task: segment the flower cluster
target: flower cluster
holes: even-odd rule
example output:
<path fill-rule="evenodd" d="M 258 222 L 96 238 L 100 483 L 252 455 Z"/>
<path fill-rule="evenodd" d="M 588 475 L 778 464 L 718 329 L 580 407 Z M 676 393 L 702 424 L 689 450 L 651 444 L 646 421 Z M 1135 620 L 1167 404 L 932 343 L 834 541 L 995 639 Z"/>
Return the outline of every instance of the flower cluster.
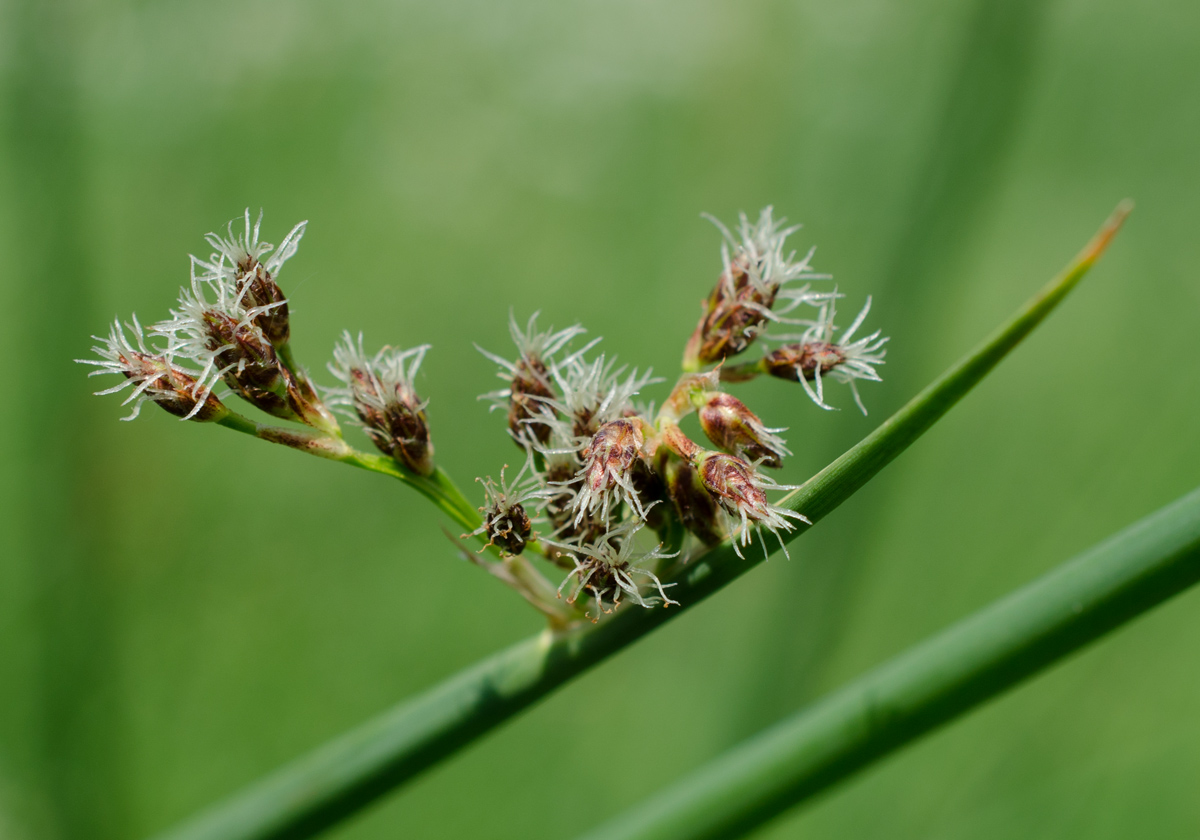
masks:
<path fill-rule="evenodd" d="M 785 315 L 803 304 L 817 304 L 831 297 L 829 293 L 813 291 L 809 283 L 796 287 L 784 287 L 792 281 L 828 279 L 810 269 L 814 248 L 798 261 L 794 252 L 784 253 L 787 238 L 800 227 L 783 228 L 786 219 L 773 219 L 773 208 L 766 207 L 755 224 L 744 213 L 740 216 L 737 236 L 712 216 L 705 216 L 720 229 L 724 239 L 721 249 L 723 271 L 709 296 L 702 304 L 703 314 L 685 349 L 684 367 L 688 369 L 719 362 L 745 351 L 771 322 L 795 323 Z"/>
<path fill-rule="evenodd" d="M 510 483 L 505 480 L 504 472 L 509 466 L 504 466 L 501 470 L 499 484 L 489 476 L 485 479 L 477 479 L 484 487 L 487 505 L 480 510 L 485 514 L 483 523 L 468 536 L 486 536 L 488 540 L 484 547 L 496 545 L 501 551 L 514 556 L 522 553 L 531 538 L 533 524 L 526 506 L 543 496 L 543 490 L 523 480 L 527 475 L 531 462 L 528 458 L 516 478 Z"/>
<path fill-rule="evenodd" d="M 836 301 L 831 299 L 822 306 L 817 321 L 799 336 L 778 336 L 776 340 L 790 342 L 765 356 L 760 363 L 763 372 L 782 379 L 800 382 L 813 402 L 825 409 L 833 409 L 824 400 L 822 377 L 827 376 L 848 385 L 856 403 L 863 414 L 867 412 L 857 388 L 856 380 L 881 381 L 875 367 L 884 363 L 886 337 L 880 337 L 880 330 L 856 340 L 852 340 L 870 310 L 871 302 L 869 296 L 863 308 L 838 341 L 834 341 Z"/>
<path fill-rule="evenodd" d="M 123 404 L 134 403 L 131 414 L 122 419 L 131 420 L 137 417 L 144 402 L 148 399 L 181 419 L 205 422 L 220 419 L 227 411 L 217 398 L 211 394 L 211 386 L 205 386 L 196 372 L 180 365 L 160 349 L 147 346 L 143 328 L 134 315 L 131 323 L 123 327 L 119 320 L 114 322 L 107 337 L 93 337 L 102 343 L 92 349 L 100 359 L 82 359 L 76 361 L 98 367 L 89 376 L 111 373 L 121 375 L 124 380 L 114 386 L 95 393 L 102 395 L 119 392 L 133 386 Z M 126 329 L 134 335 L 133 343 L 126 334 Z"/>
<path fill-rule="evenodd" d="M 742 213 L 737 236 L 714 219 L 723 236 L 722 255 L 723 271 L 708 298 L 702 304 L 702 316 L 685 349 L 684 368 L 690 370 L 725 361 L 746 351 L 759 336 L 785 344 L 756 362 L 723 366 L 720 379 L 729 382 L 743 381 L 763 373 L 801 383 L 811 399 L 823 409 L 833 408 L 825 402 L 822 378 L 827 375 L 849 386 L 858 407 L 866 414 L 855 380 L 880 381 L 875 367 L 884 363 L 886 339 L 878 331 L 863 339 L 851 340 L 870 310 L 870 298 L 850 327 L 838 338 L 835 321 L 838 290 L 817 291 L 807 282 L 800 286 L 784 286 L 792 280 L 830 280 L 828 275 L 816 274 L 811 270 L 812 248 L 798 261 L 794 252 L 785 252 L 785 241 L 799 226 L 784 228 L 785 219 L 775 220 L 768 206 L 754 224 Z M 766 331 L 772 323 L 806 327 L 800 335 L 771 335 Z M 793 313 L 806 307 L 815 311 L 812 318 L 797 318 Z"/>
<path fill-rule="evenodd" d="M 482 353 L 500 366 L 498 375 L 510 383 L 510 388 L 483 396 L 507 409 L 510 436 L 528 453 L 528 460 L 536 465 L 529 478 L 539 487 L 540 512 L 551 527 L 551 559 L 567 568 L 574 568 L 569 546 L 597 545 L 621 517 L 623 504 L 644 518 L 646 504 L 636 482 L 645 471 L 646 422 L 638 413 L 632 398 L 654 380 L 650 372 L 631 371 L 602 354 L 590 360 L 585 356 L 600 340 L 594 340 L 571 352 L 564 350 L 571 341 L 585 332 L 578 324 L 563 330 L 536 331 L 536 312 L 523 332 L 510 317 L 510 329 L 518 355 L 511 361 L 481 349 Z M 485 509 L 485 519 L 494 515 L 494 504 Z"/>
<path fill-rule="evenodd" d="M 740 400 L 723 390 L 723 384 L 764 374 L 800 382 L 816 404 L 825 407 L 823 376 L 849 384 L 859 405 L 856 379 L 879 380 L 875 367 L 884 360 L 880 334 L 853 340 L 870 306 L 836 339 L 836 288 L 816 289 L 812 283 L 829 278 L 811 270 L 812 250 L 799 259 L 784 246 L 796 227 L 787 227 L 766 208 L 755 223 L 743 214 L 736 234 L 720 224 L 722 271 L 684 352 L 685 371 L 658 412 L 635 403 L 634 398 L 655 379 L 618 365 L 614 357 L 596 351 L 599 338 L 572 349 L 585 331 L 579 324 L 560 330 L 538 330 L 536 312 L 522 328 L 510 315 L 510 330 L 517 354 L 510 359 L 481 349 L 509 387 L 483 396 L 507 414 L 509 436 L 528 453 L 518 486 L 488 484 L 480 535 L 514 555 L 532 546 L 569 572 L 559 588 L 571 603 L 586 593 L 595 605 L 594 618 L 628 601 L 644 606 L 671 603 L 657 574 L 686 547 L 681 535 L 689 532 L 702 548 L 730 538 L 739 555 L 754 533 L 772 532 L 786 552 L 783 534 L 808 521 L 801 513 L 768 500 L 769 492 L 790 490 L 761 471 L 781 467 L 789 451 L 779 428 L 770 428 Z M 786 344 L 752 364 L 733 364 L 727 361 L 747 350 L 760 336 Z M 694 412 L 712 450 L 688 438 L 679 423 Z M 803 327 L 801 335 L 768 335 L 772 324 Z M 657 542 L 638 535 L 656 531 Z"/>
<path fill-rule="evenodd" d="M 567 546 L 574 566 L 559 586 L 559 594 L 568 589 L 567 602 L 573 605 L 581 595 L 588 595 L 595 604 L 595 620 L 602 613 L 611 613 L 619 607 L 623 598 L 647 608 L 661 603 L 665 606 L 679 604 L 667 595 L 665 589 L 675 584 L 663 584 L 652 569 L 659 560 L 675 558 L 678 553 L 664 553 L 661 544 L 647 551 L 636 551 L 633 537 L 645 524 L 643 520 L 632 519 L 607 532 L 590 544 Z M 634 574 L 644 579 L 652 590 L 649 595 L 635 579 Z"/>
<path fill-rule="evenodd" d="M 433 449 L 424 412 L 425 404 L 416 394 L 412 379 L 428 346 L 402 352 L 387 348 L 370 357 L 347 333 L 329 368 L 347 387 L 328 389 L 324 400 L 291 355 L 289 303 L 277 281 L 284 264 L 296 254 L 307 223 L 296 224 L 277 247 L 260 239 L 261 213 L 253 223 L 248 209 L 238 230 L 231 221 L 224 235 L 209 233 L 206 238 L 213 251 L 206 259 L 191 256 L 191 282 L 180 290 L 179 301 L 168 317 L 144 331 L 135 318 L 129 326 L 132 342 L 118 322 L 94 350 L 100 359 L 78 360 L 99 367 L 94 373 L 117 373 L 126 379 L 105 394 L 133 385 L 134 415 L 147 399 L 182 419 L 225 422 L 275 441 L 325 453 L 346 451 L 331 407 L 342 406 L 363 425 L 376 446 L 415 474 L 426 475 L 433 473 Z M 213 392 L 218 384 L 271 417 L 305 424 L 334 446 L 312 446 L 317 438 L 277 428 L 264 428 L 233 413 Z"/>
<path fill-rule="evenodd" d="M 363 348 L 363 335 L 359 334 L 357 343 L 347 330 L 334 350 L 334 360 L 327 368 L 345 386 L 325 389 L 328 405 L 344 407 L 351 418 L 357 420 L 378 449 L 421 476 L 429 476 L 434 472 L 433 447 L 425 409 L 427 402 L 418 396 L 414 382 L 417 371 L 431 345 L 422 345 L 405 351 L 386 346 L 371 357 Z"/>
<path fill-rule="evenodd" d="M 209 234 L 210 255 L 191 259 L 191 276 L 170 316 L 144 330 L 135 317 L 97 340 L 94 374 L 117 373 L 123 381 L 99 394 L 126 391 L 135 416 L 147 400 L 182 419 L 218 423 L 265 439 L 400 477 L 417 487 L 484 544 L 488 557 L 464 553 L 556 621 L 597 620 L 628 602 L 645 608 L 677 604 L 668 594 L 672 574 L 709 548 L 728 539 L 739 556 L 757 532 L 765 555 L 771 553 L 764 532 L 771 532 L 786 554 L 785 535 L 809 520 L 770 494 L 795 489 L 766 476 L 791 454 L 779 428 L 770 427 L 726 386 L 763 374 L 799 383 L 816 404 L 826 409 L 825 380 L 847 383 L 861 408 L 857 380 L 877 380 L 886 340 L 877 332 L 857 339 L 871 301 L 842 333 L 835 324 L 838 289 L 813 287 L 829 277 L 813 272 L 811 249 L 800 259 L 785 244 L 795 231 L 767 207 L 755 223 L 743 214 L 735 232 L 720 224 L 722 270 L 685 349 L 683 371 L 659 409 L 639 401 L 643 390 L 664 380 L 620 363 L 578 324 L 561 329 L 540 329 L 536 312 L 522 325 L 511 315 L 512 358 L 478 349 L 497 366 L 504 388 L 482 396 L 506 416 L 507 434 L 523 454 L 515 479 L 481 479 L 485 498 L 478 517 L 436 464 L 426 401 L 417 393 L 416 376 L 430 345 L 367 351 L 362 334 L 344 333 L 327 368 L 339 384 L 318 390 L 292 357 L 289 302 L 277 280 L 305 234 L 306 222 L 294 226 L 277 248 L 260 239 L 261 215 L 252 221 L 249 211 L 223 234 Z M 302 424 L 308 429 L 257 423 L 231 410 L 214 391 L 219 385 L 272 418 Z M 334 409 L 360 426 L 384 458 L 355 450 L 343 440 Z M 780 345 L 754 362 L 736 362 L 760 337 Z M 537 554 L 558 568 L 561 582 L 555 585 L 526 558 Z M 690 438 L 681 425 L 693 413 L 708 447 Z M 800 330 L 791 334 L 769 332 L 780 325 Z"/>

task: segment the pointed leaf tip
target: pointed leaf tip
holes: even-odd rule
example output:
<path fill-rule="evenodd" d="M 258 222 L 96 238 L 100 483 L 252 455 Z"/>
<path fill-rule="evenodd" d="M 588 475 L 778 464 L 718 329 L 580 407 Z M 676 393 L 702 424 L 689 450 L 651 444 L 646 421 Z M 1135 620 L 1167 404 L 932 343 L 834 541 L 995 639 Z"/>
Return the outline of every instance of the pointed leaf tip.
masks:
<path fill-rule="evenodd" d="M 1102 255 L 1118 232 L 1126 219 L 1135 207 L 1132 199 L 1126 198 L 1119 203 L 1093 238 L 1085 247 L 1080 256 L 1080 263 L 1090 266 Z"/>

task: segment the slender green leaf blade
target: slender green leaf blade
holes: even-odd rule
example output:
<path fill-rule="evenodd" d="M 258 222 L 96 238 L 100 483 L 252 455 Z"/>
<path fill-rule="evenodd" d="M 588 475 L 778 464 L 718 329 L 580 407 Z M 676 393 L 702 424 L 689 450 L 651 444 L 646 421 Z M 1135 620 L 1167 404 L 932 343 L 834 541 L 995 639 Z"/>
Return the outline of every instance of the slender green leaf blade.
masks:
<path fill-rule="evenodd" d="M 786 810 L 993 697 L 1200 581 L 1200 488 L 1016 592 L 887 663 L 811 707 L 765 731 L 664 790 L 649 801 L 586 836 L 586 840 L 712 840 L 739 837 Z"/>

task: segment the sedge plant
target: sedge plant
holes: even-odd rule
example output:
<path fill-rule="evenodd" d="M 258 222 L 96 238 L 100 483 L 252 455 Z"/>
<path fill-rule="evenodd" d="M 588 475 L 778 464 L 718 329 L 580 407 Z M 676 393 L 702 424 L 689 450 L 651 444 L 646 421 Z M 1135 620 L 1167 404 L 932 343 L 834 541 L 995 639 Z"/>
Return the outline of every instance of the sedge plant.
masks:
<path fill-rule="evenodd" d="M 416 374 L 429 347 L 367 349 L 363 336 L 346 332 L 328 365 L 329 384 L 321 384 L 292 356 L 288 302 L 278 279 L 305 234 L 305 222 L 294 227 L 277 248 L 260 240 L 261 215 L 206 238 L 214 250 L 206 259 L 192 257 L 191 279 L 169 317 L 146 328 L 134 317 L 97 339 L 94 373 L 122 377 L 103 393 L 125 392 L 134 416 L 148 402 L 187 422 L 213 423 L 297 450 L 397 478 L 430 501 L 457 526 L 459 554 L 507 585 L 546 618 L 547 629 L 316 751 L 168 834 L 174 840 L 309 837 L 338 822 L 747 571 L 839 505 L 928 429 L 1050 313 L 1102 254 L 1128 212 L 1124 203 L 1076 259 L 983 343 L 864 439 L 802 485 L 782 485 L 769 476 L 789 454 L 782 428 L 768 426 L 729 387 L 761 375 L 797 386 L 820 409 L 831 409 L 835 385 L 866 414 L 858 384 L 879 380 L 888 339 L 864 329 L 870 297 L 845 328 L 839 327 L 840 288 L 812 268 L 812 249 L 799 256 L 786 243 L 796 231 L 767 208 L 754 221 L 743 215 L 735 231 L 719 224 L 721 270 L 683 352 L 682 372 L 657 409 L 643 393 L 663 380 L 622 364 L 578 325 L 556 330 L 510 317 L 514 354 L 481 353 L 496 366 L 504 387 L 484 396 L 500 412 L 518 464 L 481 478 L 482 505 L 476 508 L 436 461 L 428 405 L 417 391 Z M 360 425 L 375 453 L 353 446 L 344 436 L 343 424 Z M 695 412 L 706 442 L 688 438 L 679 421 Z M 231 408 L 233 396 L 269 417 L 261 422 Z"/>

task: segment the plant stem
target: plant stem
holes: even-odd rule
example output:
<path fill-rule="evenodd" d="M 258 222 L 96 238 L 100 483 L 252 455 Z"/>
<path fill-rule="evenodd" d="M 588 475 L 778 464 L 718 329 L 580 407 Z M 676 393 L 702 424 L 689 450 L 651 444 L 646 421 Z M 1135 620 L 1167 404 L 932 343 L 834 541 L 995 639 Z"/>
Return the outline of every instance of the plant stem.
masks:
<path fill-rule="evenodd" d="M 474 531 L 482 522 L 479 512 L 468 502 L 453 480 L 438 466 L 430 477 L 421 476 L 388 457 L 355 451 L 350 456 L 343 458 L 343 462 L 363 469 L 397 478 L 411 486 L 430 500 L 467 531 Z"/>
<path fill-rule="evenodd" d="M 394 459 L 362 452 L 351 447 L 339 438 L 306 429 L 282 427 L 258 423 L 231 410 L 216 420 L 218 424 L 267 441 L 282 444 L 318 456 L 396 478 L 412 486 L 460 525 L 470 531 L 481 525 L 481 518 L 452 480 L 439 466 L 430 477 L 420 476 L 398 463 Z"/>
<path fill-rule="evenodd" d="M 586 840 L 714 840 L 738 837 L 943 724 L 963 714 L 1200 581 L 1200 490 L 1196 490 L 1010 595 L 881 666 L 818 703 L 743 743 L 610 823 L 586 835 Z"/>
<path fill-rule="evenodd" d="M 290 840 L 311 837 L 347 817 L 516 714 L 569 680 L 691 607 L 758 564 L 753 554 L 742 560 L 727 541 L 686 566 L 670 581 L 676 584 L 671 595 L 683 603 L 682 608 L 625 609 L 597 625 L 577 625 L 556 633 L 547 631 L 495 655 L 321 747 L 159 838 L 165 840 Z M 816 522 L 841 504 L 926 431 L 1047 316 L 1093 264 L 1118 229 L 1130 207 L 1123 203 L 1078 257 L 989 338 L 864 439 L 786 498 L 786 504 Z M 784 536 L 790 542 L 810 527 L 802 525 Z"/>
<path fill-rule="evenodd" d="M 1126 200 L 1119 204 L 1098 232 L 1069 265 L 1048 283 L 1015 314 L 958 363 L 932 383 L 869 435 L 780 502 L 801 512 L 814 521 L 828 513 L 831 496 L 823 491 L 824 486 L 848 483 L 856 490 L 918 437 L 960 399 L 1014 347 L 1037 326 L 1078 283 L 1103 253 L 1132 209 L 1132 202 Z"/>
<path fill-rule="evenodd" d="M 274 346 L 278 357 L 278 358 L 291 374 L 299 380 L 307 382 L 307 378 L 302 370 L 297 363 L 291 348 L 290 340 Z"/>
<path fill-rule="evenodd" d="M 439 467 L 428 477 L 417 474 L 393 459 L 356 450 L 341 439 L 307 429 L 281 427 L 258 423 L 229 409 L 215 423 L 270 442 L 279 443 L 318 456 L 396 478 L 412 486 L 469 533 L 474 531 L 483 523 L 479 512 L 473 508 L 451 478 Z M 525 557 L 506 556 L 495 546 L 488 543 L 487 547 L 504 568 L 497 576 L 546 614 L 553 627 L 561 627 L 581 617 L 581 613 L 558 598 L 555 586 Z M 539 552 L 542 546 L 532 540 L 526 548 Z M 480 535 L 480 541 L 487 543 L 486 537 Z M 489 569 L 495 574 L 499 569 Z"/>

